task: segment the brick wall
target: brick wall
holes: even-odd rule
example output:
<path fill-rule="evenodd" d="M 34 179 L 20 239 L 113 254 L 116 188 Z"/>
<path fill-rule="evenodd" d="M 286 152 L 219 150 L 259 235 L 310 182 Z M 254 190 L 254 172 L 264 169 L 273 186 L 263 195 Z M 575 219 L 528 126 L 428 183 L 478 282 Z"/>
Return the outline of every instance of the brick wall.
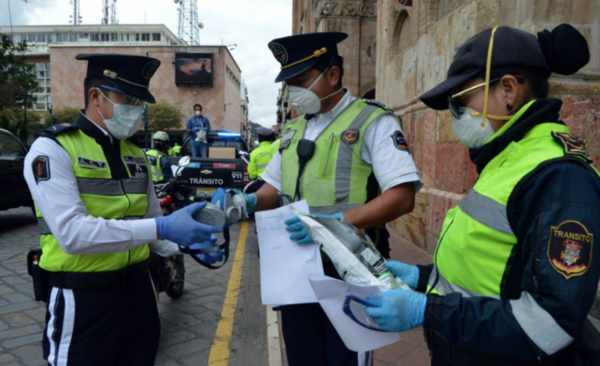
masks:
<path fill-rule="evenodd" d="M 187 51 L 182 47 L 166 47 L 52 47 L 50 51 L 52 96 L 53 108 L 59 109 L 65 106 L 83 108 L 84 101 L 83 90 L 83 83 L 88 62 L 75 60 L 75 55 L 82 53 L 115 53 L 145 56 L 148 51 L 148 56 L 161 60 L 161 66 L 151 80 L 150 91 L 159 102 L 163 100 L 174 105 L 179 105 L 186 115 L 186 119 L 182 121 L 182 129 L 188 117 L 192 115 L 195 101 L 203 105 L 203 113 L 210 119 L 212 128 L 239 131 L 240 115 L 240 94 L 238 89 L 231 90 L 232 83 L 226 75 L 226 64 L 241 82 L 241 71 L 234 61 L 226 47 L 186 47 L 188 52 L 213 52 L 214 85 L 175 85 L 175 78 L 174 64 L 175 57 L 174 52 L 182 52 Z M 197 93 L 196 97 L 192 94 L 193 90 Z"/>
<path fill-rule="evenodd" d="M 551 95 L 564 101 L 561 117 L 571 128 L 574 135 L 584 140 L 596 166 L 600 167 L 600 20 L 600 0 L 413 0 L 410 6 L 401 6 L 397 0 L 378 0 L 377 34 L 376 89 L 377 99 L 393 108 L 397 114 L 403 116 L 407 138 L 414 158 L 426 187 L 418 194 L 414 212 L 392 223 L 392 227 L 404 238 L 433 253 L 446 211 L 457 204 L 474 183 L 476 172 L 468 156 L 468 150 L 457 141 L 452 132 L 450 113 L 427 110 L 417 97 L 444 80 L 456 48 L 476 33 L 497 25 L 508 25 L 532 32 L 537 32 L 545 28 L 551 29 L 562 22 L 569 22 L 578 28 L 587 38 L 592 56 L 590 63 L 575 76 L 551 78 Z M 407 15 L 410 19 L 410 37 L 400 37 L 403 21 Z"/>

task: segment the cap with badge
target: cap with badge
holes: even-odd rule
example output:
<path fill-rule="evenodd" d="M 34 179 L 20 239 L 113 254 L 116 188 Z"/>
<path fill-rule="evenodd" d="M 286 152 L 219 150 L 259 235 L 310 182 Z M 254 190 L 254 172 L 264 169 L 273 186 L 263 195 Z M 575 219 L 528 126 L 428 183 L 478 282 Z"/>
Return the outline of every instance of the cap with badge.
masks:
<path fill-rule="evenodd" d="M 589 50 L 586 40 L 575 28 L 568 24 L 562 24 L 550 31 L 546 30 L 539 32 L 537 37 L 530 33 L 515 28 L 504 26 L 498 27 L 495 33 L 490 68 L 492 79 L 503 76 L 505 70 L 517 69 L 530 70 L 536 70 L 549 73 L 553 72 L 564 75 L 569 75 L 575 73 L 589 61 Z M 493 29 L 488 29 L 479 33 L 468 40 L 459 48 L 448 71 L 447 79 L 420 97 L 423 102 L 429 107 L 438 110 L 448 109 L 448 99 L 451 95 L 453 90 L 472 78 L 482 75 L 486 70 L 487 57 Z"/>
<path fill-rule="evenodd" d="M 337 45 L 348 37 L 347 33 L 337 32 L 324 32 L 320 33 L 313 33 L 303 34 L 280 38 L 271 41 L 268 45 L 275 58 L 281 65 L 281 70 L 275 81 L 276 82 L 284 81 L 296 76 L 313 67 L 322 60 L 331 61 L 335 56 L 339 57 Z"/>
<path fill-rule="evenodd" d="M 162 63 L 158 60 L 150 57 L 116 54 L 80 54 L 76 56 L 76 60 L 87 60 L 88 62 L 86 77 L 101 78 L 106 80 L 109 84 L 122 91 L 141 100 L 151 103 L 156 103 L 156 100 L 149 90 L 149 86 L 150 80 Z"/>

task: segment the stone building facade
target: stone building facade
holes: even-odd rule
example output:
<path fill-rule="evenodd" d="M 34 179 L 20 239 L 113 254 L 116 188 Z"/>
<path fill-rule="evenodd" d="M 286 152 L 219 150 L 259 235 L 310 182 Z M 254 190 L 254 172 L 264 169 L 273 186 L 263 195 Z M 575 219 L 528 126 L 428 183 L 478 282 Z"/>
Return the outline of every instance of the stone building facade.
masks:
<path fill-rule="evenodd" d="M 458 142 L 452 133 L 451 114 L 447 111 L 438 113 L 425 107 L 417 97 L 444 80 L 456 49 L 469 38 L 482 30 L 499 25 L 511 26 L 535 33 L 544 29 L 551 29 L 564 21 L 574 25 L 587 39 L 591 54 L 590 63 L 576 75 L 551 77 L 551 96 L 564 100 L 561 117 L 572 130 L 573 135 L 585 141 L 596 166 L 600 167 L 600 54 L 600 1 L 584 0 L 378 0 L 378 7 L 376 87 L 378 100 L 392 107 L 397 114 L 403 117 L 406 135 L 425 187 L 418 195 L 414 212 L 391 224 L 403 237 L 433 253 L 446 211 L 456 205 L 474 184 L 476 172 L 468 156 L 468 149 Z"/>
<path fill-rule="evenodd" d="M 433 254 L 446 212 L 460 201 L 472 186 L 476 178 L 476 171 L 468 156 L 468 149 L 460 144 L 453 135 L 450 112 L 437 112 L 426 108 L 417 97 L 444 80 L 456 49 L 469 38 L 482 30 L 499 25 L 513 26 L 530 32 L 550 29 L 566 21 L 579 29 L 586 38 L 590 47 L 591 62 L 575 76 L 553 76 L 551 80 L 551 96 L 561 98 L 564 102 L 561 118 L 571 127 L 573 135 L 584 141 L 596 167 L 600 166 L 600 0 L 425 0 L 330 1 L 310 0 L 294 0 L 293 33 L 335 30 L 347 32 L 351 37 L 340 45 L 340 52 L 345 59 L 346 84 L 355 95 L 373 97 L 389 106 L 403 118 L 405 132 L 414 158 L 425 185 L 418 195 L 414 212 L 390 224 L 401 236 Z M 371 28 L 376 21 L 376 31 L 372 35 Z M 374 88 L 376 93 L 368 94 L 369 88 Z"/>
<path fill-rule="evenodd" d="M 373 0 L 362 1 L 352 0 L 337 1 L 323 0 L 294 0 L 293 9 L 293 34 L 336 31 L 348 33 L 348 39 L 338 45 L 338 52 L 344 59 L 344 86 L 349 88 L 353 95 L 364 97 L 373 98 L 375 90 L 375 79 L 377 15 L 377 2 Z"/>

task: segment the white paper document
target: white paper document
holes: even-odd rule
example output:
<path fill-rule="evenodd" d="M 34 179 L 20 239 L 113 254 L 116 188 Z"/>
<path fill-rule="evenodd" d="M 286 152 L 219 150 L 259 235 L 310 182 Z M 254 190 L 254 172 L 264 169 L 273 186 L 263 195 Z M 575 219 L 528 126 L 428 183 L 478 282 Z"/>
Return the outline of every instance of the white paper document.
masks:
<path fill-rule="evenodd" d="M 308 213 L 310 209 L 305 201 L 300 201 L 291 205 L 287 205 L 278 209 L 256 213 L 256 224 L 259 244 L 260 256 L 261 295 L 263 305 L 286 305 L 308 303 L 315 303 L 317 300 L 307 277 L 312 274 L 324 275 L 319 247 L 315 245 L 299 245 L 288 238 L 292 233 L 286 231 L 284 221 L 293 216 L 292 207 L 297 211 Z"/>
<path fill-rule="evenodd" d="M 344 313 L 343 307 L 346 295 L 350 294 L 358 297 L 362 299 L 369 297 L 380 297 L 381 294 L 377 286 L 359 285 L 350 284 L 333 278 L 322 275 L 310 275 L 309 280 L 319 303 L 325 312 L 348 349 L 358 352 L 364 352 L 377 349 L 400 341 L 400 334 L 393 332 L 383 332 L 371 330 L 361 326 Z M 363 315 L 354 313 L 358 316 Z M 364 314 L 365 319 L 368 316 Z"/>

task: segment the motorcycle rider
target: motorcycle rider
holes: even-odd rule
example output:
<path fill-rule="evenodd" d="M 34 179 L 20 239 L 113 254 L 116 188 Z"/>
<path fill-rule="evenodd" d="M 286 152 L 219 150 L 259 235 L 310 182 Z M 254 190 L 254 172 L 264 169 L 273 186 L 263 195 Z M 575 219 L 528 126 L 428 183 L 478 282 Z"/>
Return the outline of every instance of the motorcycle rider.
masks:
<path fill-rule="evenodd" d="M 151 167 L 153 180 L 155 183 L 165 181 L 167 181 L 172 178 L 172 173 L 170 160 L 167 154 L 169 139 L 169 135 L 163 131 L 158 131 L 153 136 L 153 143 L 154 147 L 146 153 L 149 164 Z"/>

